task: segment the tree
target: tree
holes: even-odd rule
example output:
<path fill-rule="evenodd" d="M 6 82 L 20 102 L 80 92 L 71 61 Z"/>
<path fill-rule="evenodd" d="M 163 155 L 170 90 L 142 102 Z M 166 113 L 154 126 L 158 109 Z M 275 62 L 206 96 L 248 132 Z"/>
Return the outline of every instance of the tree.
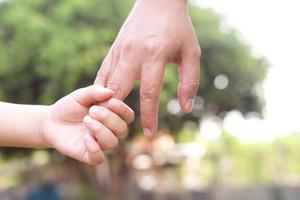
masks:
<path fill-rule="evenodd" d="M 111 1 L 97 0 L 82 1 L 78 0 L 67 0 L 63 1 L 55 0 L 11 0 L 0 3 L 0 99 L 11 102 L 24 103 L 50 104 L 74 89 L 91 84 L 95 77 L 98 67 L 105 56 L 129 10 L 133 2 L 118 0 Z M 191 120 L 198 122 L 201 116 L 206 113 L 210 113 L 218 115 L 224 112 L 237 109 L 245 113 L 253 111 L 260 112 L 263 105 L 261 98 L 257 93 L 255 89 L 265 77 L 266 71 L 266 63 L 264 59 L 253 56 L 251 52 L 251 48 L 239 40 L 238 33 L 233 29 L 225 33 L 222 29 L 222 18 L 212 11 L 191 6 L 190 9 L 193 22 L 201 44 L 203 54 L 201 60 L 202 70 L 200 87 L 194 113 L 190 115 L 184 115 L 180 113 L 172 115 L 166 109 L 167 105 L 171 99 L 176 96 L 177 74 L 176 68 L 169 66 L 165 75 L 165 84 L 161 96 L 160 117 L 162 126 L 166 127 L 174 133 L 180 132 L 183 122 Z M 126 101 L 137 113 L 137 119 L 133 125 L 132 133 L 137 133 L 140 129 L 139 120 L 138 84 Z M 226 87 L 221 90 L 213 86 L 217 75 L 222 75 L 223 83 Z M 224 80 L 229 82 L 227 86 L 224 82 Z"/>
<path fill-rule="evenodd" d="M 84 2 L 76 0 L 69 1 L 26 0 L 22 1 L 15 0 L 2 3 L 0 10 L 0 77 L 1 91 L 0 96 L 3 100 L 24 103 L 36 103 L 47 104 L 51 103 L 72 90 L 92 83 L 98 68 L 114 39 L 120 26 L 129 10 L 131 3 L 120 1 L 95 1 Z M 195 28 L 198 34 L 203 53 L 201 61 L 202 68 L 200 89 L 198 95 L 204 99 L 205 105 L 205 110 L 217 114 L 226 111 L 237 109 L 245 113 L 253 111 L 260 112 L 263 104 L 254 88 L 264 79 L 266 72 L 266 63 L 264 59 L 255 58 L 251 52 L 251 48 L 240 41 L 237 32 L 233 29 L 225 33 L 221 31 L 222 22 L 221 17 L 211 11 L 192 6 L 190 10 Z M 175 68 L 169 67 L 165 77 L 165 85 L 161 97 L 161 117 L 169 116 L 165 109 L 170 98 L 176 95 L 177 72 Z M 222 73 L 229 79 L 229 85 L 223 90 L 216 89 L 213 84 L 216 77 Z M 134 99 L 129 97 L 129 103 L 137 102 L 134 94 L 137 94 L 138 86 L 133 93 Z M 138 108 L 137 103 L 134 107 Z"/>

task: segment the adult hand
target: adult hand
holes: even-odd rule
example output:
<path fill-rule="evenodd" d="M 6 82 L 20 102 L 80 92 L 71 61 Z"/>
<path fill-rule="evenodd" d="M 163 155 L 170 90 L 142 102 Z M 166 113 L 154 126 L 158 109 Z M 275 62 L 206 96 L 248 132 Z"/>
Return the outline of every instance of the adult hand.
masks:
<path fill-rule="evenodd" d="M 115 91 L 115 96 L 121 100 L 125 99 L 133 87 L 136 80 L 141 79 L 140 97 L 142 126 L 144 127 L 144 133 L 149 136 L 153 135 L 157 132 L 157 127 L 160 91 L 163 83 L 163 78 L 165 67 L 167 63 L 175 63 L 179 64 L 179 74 L 178 97 L 181 107 L 184 112 L 190 112 L 192 109 L 194 98 L 198 88 L 200 64 L 199 65 L 201 52 L 187 9 L 187 0 L 137 0 L 135 5 L 121 29 L 116 39 L 102 65 L 97 75 L 95 83 L 103 85 Z"/>

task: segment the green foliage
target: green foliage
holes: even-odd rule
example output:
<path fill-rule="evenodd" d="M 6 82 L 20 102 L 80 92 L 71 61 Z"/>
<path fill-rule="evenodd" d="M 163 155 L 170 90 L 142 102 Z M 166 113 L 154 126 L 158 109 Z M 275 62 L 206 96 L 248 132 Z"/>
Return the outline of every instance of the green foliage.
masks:
<path fill-rule="evenodd" d="M 205 144 L 206 151 L 202 166 L 204 173 L 204 179 L 211 184 L 221 184 L 244 185 L 256 183 L 266 184 L 267 183 L 274 183 L 297 180 L 299 177 L 300 169 L 300 165 L 298 161 L 300 153 L 299 145 L 300 145 L 299 134 L 293 134 L 276 139 L 273 141 L 266 142 L 246 143 L 231 135 L 226 133 L 224 133 L 218 140 L 208 141 Z M 210 172 L 205 174 L 205 170 Z"/>
<path fill-rule="evenodd" d="M 82 183 L 81 182 L 80 187 L 81 198 L 87 200 L 91 200 L 95 199 L 96 195 L 95 191 L 87 184 L 86 183 Z"/>
<path fill-rule="evenodd" d="M 117 32 L 128 11 L 129 7 L 121 6 L 121 1 L 81 1 L 77 0 L 59 1 L 35 0 L 25 0 L 23 1 L 8 1 L 0 6 L 0 75 L 1 95 L 4 100 L 25 103 L 36 103 L 49 104 L 76 88 L 84 86 L 92 83 L 97 71 L 100 62 L 105 56 L 116 35 Z"/>
<path fill-rule="evenodd" d="M 132 5 L 132 1 L 113 0 L 115 1 L 97 0 L 82 1 L 78 0 L 9 0 L 0 4 L 0 99 L 6 101 L 22 103 L 30 103 L 49 104 L 75 89 L 93 83 L 98 67 L 105 56 Z M 222 19 L 210 10 L 201 9 L 196 7 L 191 7 L 191 15 L 202 47 L 203 55 L 201 61 L 202 68 L 201 79 L 201 85 L 198 95 L 202 97 L 205 102 L 204 113 L 209 112 L 216 114 L 233 109 L 238 109 L 245 113 L 252 111 L 261 111 L 262 101 L 253 88 L 265 78 L 266 69 L 264 60 L 255 58 L 251 53 L 251 48 L 245 45 L 239 39 L 234 30 L 228 33 L 221 32 Z M 169 66 L 166 71 L 164 89 L 161 94 L 161 121 L 163 126 L 169 127 L 173 130 L 180 130 L 184 121 L 191 120 L 199 121 L 203 113 L 196 115 L 181 115 L 171 116 L 166 109 L 167 102 L 176 96 L 177 74 L 177 67 Z M 229 86 L 223 90 L 217 90 L 213 83 L 215 77 L 220 74 L 225 74 L 229 79 Z M 138 112 L 139 108 L 137 86 L 126 101 Z M 137 122 L 134 127 L 139 127 Z"/>

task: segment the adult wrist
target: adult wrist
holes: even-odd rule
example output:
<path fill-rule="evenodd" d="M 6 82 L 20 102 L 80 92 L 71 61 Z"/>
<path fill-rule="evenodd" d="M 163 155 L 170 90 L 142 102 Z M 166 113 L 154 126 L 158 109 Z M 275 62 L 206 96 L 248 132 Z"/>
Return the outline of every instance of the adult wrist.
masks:
<path fill-rule="evenodd" d="M 141 5 L 145 6 L 149 9 L 157 8 L 158 9 L 162 8 L 163 9 L 166 11 L 168 10 L 175 11 L 182 11 L 187 9 L 188 1 L 189 0 L 136 0 L 136 6 L 140 6 Z"/>

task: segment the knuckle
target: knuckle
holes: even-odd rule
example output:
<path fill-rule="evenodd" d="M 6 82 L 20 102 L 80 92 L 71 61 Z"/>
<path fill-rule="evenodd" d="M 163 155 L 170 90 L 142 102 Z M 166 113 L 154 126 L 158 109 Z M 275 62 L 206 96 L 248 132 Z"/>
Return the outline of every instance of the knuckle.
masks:
<path fill-rule="evenodd" d="M 164 46 L 162 42 L 157 39 L 153 38 L 148 38 L 145 43 L 144 42 L 143 48 L 150 57 L 158 57 L 156 56 L 160 55 L 161 50 L 163 46 Z"/>
<path fill-rule="evenodd" d="M 156 53 L 157 49 L 156 47 L 158 46 L 153 42 L 149 42 L 145 44 L 144 47 L 144 48 L 148 54 L 153 55 Z"/>
<path fill-rule="evenodd" d="M 123 53 L 126 54 L 132 53 L 131 52 L 134 46 L 134 44 L 133 40 L 129 39 L 124 43 Z"/>
<path fill-rule="evenodd" d="M 143 86 L 143 87 L 140 94 L 142 100 L 154 100 L 152 99 L 157 98 L 156 95 L 157 95 L 156 92 L 156 88 L 154 84 L 150 83 L 145 83 Z"/>
<path fill-rule="evenodd" d="M 197 91 L 199 86 L 199 81 L 197 80 L 193 81 L 183 82 L 181 84 L 184 86 L 188 89 L 192 91 Z"/>

